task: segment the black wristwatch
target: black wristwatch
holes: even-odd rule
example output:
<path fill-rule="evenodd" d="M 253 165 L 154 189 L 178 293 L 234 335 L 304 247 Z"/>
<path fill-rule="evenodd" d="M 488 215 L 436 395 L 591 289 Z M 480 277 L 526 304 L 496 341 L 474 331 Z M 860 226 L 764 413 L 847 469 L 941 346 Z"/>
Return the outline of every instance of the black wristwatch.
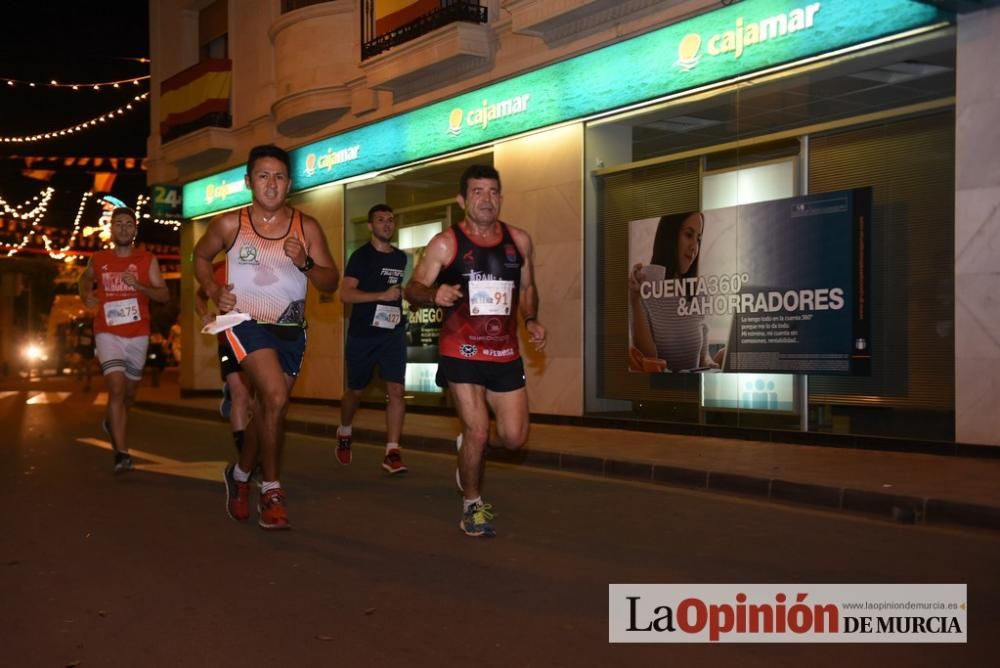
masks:
<path fill-rule="evenodd" d="M 301 267 L 297 267 L 303 274 L 311 270 L 315 265 L 314 260 L 307 254 L 304 265 Z"/>

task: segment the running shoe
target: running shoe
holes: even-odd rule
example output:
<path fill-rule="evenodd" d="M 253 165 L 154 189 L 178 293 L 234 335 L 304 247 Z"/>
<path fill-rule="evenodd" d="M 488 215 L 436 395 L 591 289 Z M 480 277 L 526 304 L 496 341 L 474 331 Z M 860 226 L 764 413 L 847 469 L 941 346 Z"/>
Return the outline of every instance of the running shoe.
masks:
<path fill-rule="evenodd" d="M 247 520 L 249 516 L 249 482 L 240 482 L 235 479 L 234 474 L 235 464 L 229 464 L 224 470 L 224 481 L 226 488 L 226 507 L 227 513 L 232 519 L 243 522 Z"/>
<path fill-rule="evenodd" d="M 491 504 L 477 503 L 464 512 L 459 527 L 467 536 L 491 538 L 496 536 L 496 532 L 490 522 L 494 517 Z"/>
<path fill-rule="evenodd" d="M 461 481 L 460 469 L 456 466 L 455 477 L 456 484 L 459 492 L 465 492 Z M 458 453 L 461 450 L 463 437 L 462 434 L 459 434 L 456 439 L 456 446 Z"/>
<path fill-rule="evenodd" d="M 133 470 L 134 466 L 133 461 L 129 454 L 114 450 L 114 457 L 113 472 L 116 474 L 124 473 Z"/>
<path fill-rule="evenodd" d="M 403 462 L 401 456 L 400 449 L 396 448 L 391 448 L 383 459 L 382 468 L 391 475 L 406 473 L 408 469 Z"/>
<path fill-rule="evenodd" d="M 258 525 L 264 529 L 271 530 L 282 530 L 291 529 L 285 507 L 285 491 L 279 488 L 270 490 L 261 495 L 258 507 L 259 516 Z"/>
<path fill-rule="evenodd" d="M 352 435 L 342 435 L 338 428 L 337 435 L 338 444 L 336 454 L 337 459 L 339 463 L 345 466 L 351 464 L 352 458 L 352 451 L 351 447 L 352 443 Z"/>
<path fill-rule="evenodd" d="M 223 397 L 220 403 L 219 411 L 222 417 L 227 420 L 230 418 L 232 403 L 230 391 L 228 383 L 224 383 L 222 390 Z"/>

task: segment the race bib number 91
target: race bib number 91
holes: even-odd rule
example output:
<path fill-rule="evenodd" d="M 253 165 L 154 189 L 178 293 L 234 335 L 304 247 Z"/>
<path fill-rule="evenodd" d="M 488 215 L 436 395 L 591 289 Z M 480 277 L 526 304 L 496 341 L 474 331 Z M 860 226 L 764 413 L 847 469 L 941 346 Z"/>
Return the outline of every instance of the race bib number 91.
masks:
<path fill-rule="evenodd" d="M 470 314 L 474 316 L 489 315 L 510 315 L 511 309 L 511 299 L 514 285 L 514 281 L 469 281 Z"/>

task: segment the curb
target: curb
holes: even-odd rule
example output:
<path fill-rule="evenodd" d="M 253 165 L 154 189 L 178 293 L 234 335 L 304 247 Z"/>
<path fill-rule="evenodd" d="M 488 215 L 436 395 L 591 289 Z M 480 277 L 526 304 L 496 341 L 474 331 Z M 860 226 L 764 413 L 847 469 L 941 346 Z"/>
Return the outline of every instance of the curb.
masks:
<path fill-rule="evenodd" d="M 497 449 L 491 450 L 490 459 L 510 464 L 650 483 L 673 487 L 764 499 L 772 502 L 846 512 L 903 524 L 957 527 L 1000 531 L 1000 507 L 990 506 L 926 497 L 919 497 L 749 475 L 529 449 L 516 452 Z M 210 421 L 221 421 L 218 412 L 212 409 L 187 407 L 150 401 L 137 401 L 135 407 L 153 412 Z M 454 454 L 455 442 L 453 438 L 407 435 L 407 449 Z M 334 438 L 337 425 L 289 419 L 286 423 L 286 432 Z M 354 437 L 361 442 L 379 442 L 385 438 L 385 431 L 354 427 Z"/>

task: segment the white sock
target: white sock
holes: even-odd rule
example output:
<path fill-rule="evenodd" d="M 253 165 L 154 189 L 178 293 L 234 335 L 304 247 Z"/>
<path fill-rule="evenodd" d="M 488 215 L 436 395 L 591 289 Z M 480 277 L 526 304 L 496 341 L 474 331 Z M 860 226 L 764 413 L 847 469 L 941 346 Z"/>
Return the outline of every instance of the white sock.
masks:
<path fill-rule="evenodd" d="M 249 480 L 250 474 L 244 471 L 240 468 L 239 464 L 236 464 L 233 469 L 233 476 L 236 481 L 241 482 L 246 482 Z"/>
<path fill-rule="evenodd" d="M 468 512 L 471 507 L 478 504 L 481 505 L 482 501 L 481 496 L 471 500 L 467 499 L 463 499 L 463 511 Z"/>
<path fill-rule="evenodd" d="M 262 482 L 261 487 L 261 494 L 265 494 L 272 490 L 281 488 L 280 482 L 275 480 L 276 481 L 266 481 Z"/>
<path fill-rule="evenodd" d="M 387 443 L 386 446 L 386 454 L 388 455 L 390 451 L 394 449 L 398 450 L 400 447 L 398 443 L 392 442 L 394 443 Z"/>
<path fill-rule="evenodd" d="M 352 425 L 347 425 L 349 426 L 340 425 L 337 431 L 338 435 L 348 436 L 352 436 Z"/>

